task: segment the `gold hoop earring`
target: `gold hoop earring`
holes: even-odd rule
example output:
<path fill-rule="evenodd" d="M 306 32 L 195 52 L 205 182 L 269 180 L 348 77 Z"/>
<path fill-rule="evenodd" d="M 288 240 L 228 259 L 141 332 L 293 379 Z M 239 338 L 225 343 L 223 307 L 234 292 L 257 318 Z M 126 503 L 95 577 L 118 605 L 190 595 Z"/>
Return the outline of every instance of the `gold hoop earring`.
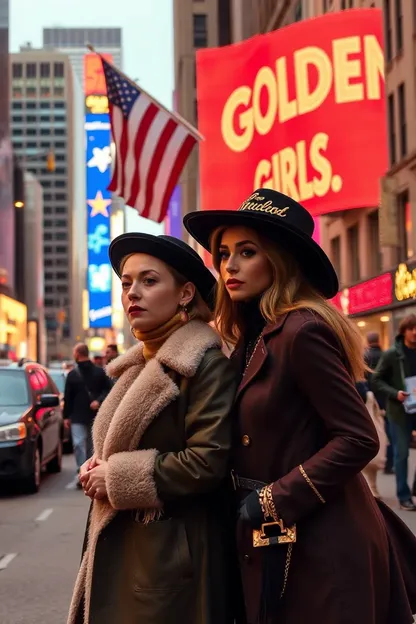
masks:
<path fill-rule="evenodd" d="M 137 337 L 135 333 L 135 329 L 132 327 L 130 327 L 130 330 L 133 337 L 137 340 Z"/>
<path fill-rule="evenodd" d="M 181 308 L 180 316 L 181 322 L 185 323 L 184 324 L 189 322 L 189 316 L 186 305 L 182 305 Z"/>

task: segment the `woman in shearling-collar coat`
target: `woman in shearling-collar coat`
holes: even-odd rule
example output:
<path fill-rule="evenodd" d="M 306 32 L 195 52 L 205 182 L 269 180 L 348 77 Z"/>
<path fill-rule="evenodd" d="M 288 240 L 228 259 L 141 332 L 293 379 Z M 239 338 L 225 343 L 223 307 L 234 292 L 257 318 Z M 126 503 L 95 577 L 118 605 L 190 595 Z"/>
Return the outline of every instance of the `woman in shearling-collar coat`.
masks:
<path fill-rule="evenodd" d="M 269 189 L 259 189 L 236 211 L 210 211 L 187 214 L 184 224 L 197 241 L 211 251 L 219 277 L 216 314 L 218 326 L 225 340 L 237 345 L 232 357 L 241 377 L 234 407 L 235 437 L 232 455 L 234 485 L 240 502 L 237 539 L 246 613 L 245 624 L 411 624 L 416 606 L 416 539 L 388 507 L 375 501 L 360 472 L 377 453 L 379 442 L 370 416 L 353 383 L 364 376 L 363 347 L 359 333 L 327 300 L 336 295 L 339 282 L 328 258 L 312 238 L 313 221 L 309 213 L 293 199 Z"/>
<path fill-rule="evenodd" d="M 130 233 L 117 238 L 110 247 L 110 259 L 117 274 L 121 276 L 123 305 L 134 333 L 140 342 L 110 364 L 107 373 L 117 381 L 98 414 L 93 428 L 94 456 L 82 469 L 81 480 L 85 492 L 93 501 L 89 517 L 84 553 L 73 596 L 68 624 L 232 624 L 229 552 L 227 527 L 228 501 L 224 493 L 231 439 L 230 410 L 235 392 L 235 375 L 228 360 L 221 352 L 221 339 L 209 325 L 215 280 L 200 258 L 188 245 L 170 237 Z"/>

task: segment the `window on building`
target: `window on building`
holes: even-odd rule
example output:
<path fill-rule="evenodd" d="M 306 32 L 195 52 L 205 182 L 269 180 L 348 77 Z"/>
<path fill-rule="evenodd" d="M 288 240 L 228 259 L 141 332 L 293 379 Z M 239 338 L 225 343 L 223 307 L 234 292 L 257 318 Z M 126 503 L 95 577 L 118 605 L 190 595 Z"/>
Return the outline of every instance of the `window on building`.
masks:
<path fill-rule="evenodd" d="M 48 258 L 44 260 L 44 266 L 47 267 L 52 267 L 53 265 L 53 260 Z"/>
<path fill-rule="evenodd" d="M 359 250 L 359 231 L 358 224 L 357 224 L 347 229 L 348 252 L 349 260 L 349 268 L 350 274 L 349 279 L 351 282 L 355 282 L 359 281 L 360 277 Z"/>
<path fill-rule="evenodd" d="M 40 89 L 40 96 L 44 98 L 50 98 L 51 96 L 51 87 L 49 86 L 41 86 Z"/>
<path fill-rule="evenodd" d="M 51 182 L 46 180 L 44 181 L 42 181 L 42 187 L 45 188 L 51 188 Z"/>
<path fill-rule="evenodd" d="M 32 141 L 31 141 L 27 142 L 27 143 L 26 147 L 30 149 L 37 148 L 37 143 Z"/>
<path fill-rule="evenodd" d="M 20 136 L 24 135 L 23 134 L 23 130 L 20 128 L 13 128 L 12 131 L 13 137 Z"/>
<path fill-rule="evenodd" d="M 66 162 L 66 154 L 57 154 L 55 157 L 55 161 L 60 162 Z"/>
<path fill-rule="evenodd" d="M 22 87 L 18 86 L 13 86 L 12 91 L 13 98 L 21 98 L 23 94 L 23 90 Z"/>
<path fill-rule="evenodd" d="M 13 115 L 12 118 L 12 122 L 15 123 L 22 123 L 23 121 L 23 116 L 21 115 Z"/>
<path fill-rule="evenodd" d="M 49 78 L 51 73 L 51 68 L 50 63 L 41 63 L 40 68 L 40 74 L 42 78 Z"/>
<path fill-rule="evenodd" d="M 340 235 L 336 237 L 332 238 L 330 242 L 330 246 L 331 260 L 336 271 L 339 277 L 341 270 L 341 240 Z"/>
<path fill-rule="evenodd" d="M 44 220 L 43 224 L 45 228 L 51 228 L 53 224 L 52 220 L 50 219 L 44 219 Z"/>
<path fill-rule="evenodd" d="M 68 272 L 60 271 L 56 274 L 57 279 L 62 280 L 68 280 Z"/>
<path fill-rule="evenodd" d="M 42 122 L 50 122 L 50 116 L 48 115 L 41 115 L 40 120 Z"/>
<path fill-rule="evenodd" d="M 44 193 L 43 197 L 44 199 L 44 201 L 51 201 L 52 199 L 52 194 L 50 193 Z"/>
<path fill-rule="evenodd" d="M 59 141 L 57 141 L 54 143 L 55 149 L 65 149 L 66 146 L 65 142 Z"/>
<path fill-rule="evenodd" d="M 63 219 L 57 219 L 55 223 L 56 227 L 62 227 L 66 228 L 68 225 L 68 224 L 67 220 Z"/>
<path fill-rule="evenodd" d="M 37 119 L 35 115 L 27 115 L 26 119 L 27 123 L 36 123 L 36 121 Z"/>
<path fill-rule="evenodd" d="M 22 78 L 23 76 L 23 67 L 22 63 L 13 63 L 12 70 L 12 77 L 17 79 L 18 78 Z"/>
<path fill-rule="evenodd" d="M 57 174 L 64 175 L 66 174 L 66 168 L 64 167 L 56 167 L 55 169 L 55 173 Z"/>
<path fill-rule="evenodd" d="M 44 233 L 43 237 L 45 241 L 52 241 L 52 233 L 50 232 L 44 232 Z"/>
<path fill-rule="evenodd" d="M 37 73 L 36 68 L 36 63 L 28 63 L 26 66 L 26 77 L 29 78 L 36 78 Z"/>
<path fill-rule="evenodd" d="M 27 102 L 26 105 L 26 109 L 29 110 L 36 110 L 37 106 L 37 103 L 35 102 Z"/>
<path fill-rule="evenodd" d="M 40 108 L 43 109 L 49 109 L 51 107 L 51 103 L 49 102 L 41 102 L 40 104 Z"/>
<path fill-rule="evenodd" d="M 412 242 L 412 228 L 411 211 L 409 199 L 409 193 L 407 189 L 397 195 L 398 230 L 399 236 L 399 244 L 397 261 L 399 262 L 407 259 L 413 255 Z"/>
<path fill-rule="evenodd" d="M 19 141 L 20 142 L 14 141 L 13 142 L 13 146 L 15 150 L 18 149 L 22 149 L 23 147 L 23 143 Z"/>
<path fill-rule="evenodd" d="M 29 136 L 36 136 L 37 132 L 37 129 L 35 128 L 27 128 L 26 131 L 26 135 Z"/>
<path fill-rule="evenodd" d="M 193 14 L 193 43 L 195 48 L 203 48 L 208 46 L 207 20 L 207 14 Z"/>
<path fill-rule="evenodd" d="M 54 276 L 52 272 L 45 272 L 45 280 L 49 281 L 53 279 Z M 48 291 L 51 292 L 53 292 L 52 289 Z M 47 286 L 46 288 L 48 288 Z"/>
<path fill-rule="evenodd" d="M 68 237 L 67 232 L 55 232 L 55 240 L 64 241 L 68 240 Z"/>
<path fill-rule="evenodd" d="M 45 307 L 52 308 L 54 307 L 54 300 L 50 298 L 45 298 L 44 302 L 45 306 Z"/>
<path fill-rule="evenodd" d="M 68 286 L 66 285 L 59 285 L 56 287 L 56 291 L 61 294 L 66 294 L 68 291 Z"/>
<path fill-rule="evenodd" d="M 385 29 L 385 42 L 386 58 L 387 62 L 391 62 L 393 56 L 392 47 L 392 37 L 391 14 L 391 7 L 390 0 L 384 0 L 384 4 L 383 11 L 385 18 L 384 17 Z"/>
<path fill-rule="evenodd" d="M 381 258 L 379 238 L 379 217 L 378 210 L 376 210 L 368 215 L 369 244 L 370 262 L 370 268 L 371 274 L 375 275 L 381 272 Z"/>
<path fill-rule="evenodd" d="M 54 89 L 54 96 L 57 97 L 62 97 L 64 94 L 64 87 L 62 86 L 55 86 Z"/>
<path fill-rule="evenodd" d="M 62 63 L 54 63 L 54 77 L 57 78 L 63 78 L 64 76 L 64 64 Z"/>
<path fill-rule="evenodd" d="M 294 21 L 296 22 L 301 21 L 303 17 L 303 13 L 302 0 L 299 0 L 296 5 L 294 15 Z"/>
<path fill-rule="evenodd" d="M 37 87 L 27 86 L 26 91 L 26 97 L 31 98 L 35 98 L 37 93 L 36 88 Z"/>
<path fill-rule="evenodd" d="M 44 247 L 44 254 L 51 254 L 52 252 L 52 247 L 48 245 L 47 245 L 45 246 Z"/>
<path fill-rule="evenodd" d="M 395 108 L 394 95 L 392 92 L 388 97 L 388 123 L 389 141 L 390 163 L 393 166 L 396 162 L 396 143 L 395 120 Z"/>
<path fill-rule="evenodd" d="M 396 35 L 397 54 L 400 54 L 403 50 L 403 17 L 402 0 L 395 0 Z"/>
<path fill-rule="evenodd" d="M 55 197 L 57 201 L 66 201 L 67 199 L 67 195 L 64 193 L 56 193 Z"/>
<path fill-rule="evenodd" d="M 67 212 L 67 210 L 65 206 L 55 206 L 55 213 L 58 214 L 66 214 Z"/>
<path fill-rule="evenodd" d="M 65 102 L 63 101 L 55 101 L 54 106 L 55 109 L 65 109 Z"/>
<path fill-rule="evenodd" d="M 22 108 L 22 102 L 13 102 L 12 105 L 12 109 L 15 110 L 21 110 Z"/>
<path fill-rule="evenodd" d="M 50 128 L 41 128 L 40 130 L 40 134 L 43 136 L 50 136 L 51 132 Z"/>
<path fill-rule="evenodd" d="M 52 213 L 52 207 L 50 206 L 44 206 L 43 211 L 44 215 L 51 215 Z M 45 196 L 44 194 L 44 198 L 45 200 Z"/>
<path fill-rule="evenodd" d="M 55 131 L 55 136 L 65 136 L 66 134 L 66 129 L 64 128 L 56 128 Z"/>
<path fill-rule="evenodd" d="M 56 253 L 59 254 L 66 254 L 68 250 L 67 251 L 67 246 L 59 245 L 57 246 L 56 247 Z"/>
<path fill-rule="evenodd" d="M 400 151 L 400 155 L 402 158 L 406 156 L 407 152 L 407 133 L 406 112 L 405 89 L 405 83 L 401 83 L 398 88 L 398 102 L 399 124 L 399 133 Z"/>
<path fill-rule="evenodd" d="M 55 263 L 57 267 L 62 267 L 67 266 L 67 260 L 64 258 L 58 258 Z"/>

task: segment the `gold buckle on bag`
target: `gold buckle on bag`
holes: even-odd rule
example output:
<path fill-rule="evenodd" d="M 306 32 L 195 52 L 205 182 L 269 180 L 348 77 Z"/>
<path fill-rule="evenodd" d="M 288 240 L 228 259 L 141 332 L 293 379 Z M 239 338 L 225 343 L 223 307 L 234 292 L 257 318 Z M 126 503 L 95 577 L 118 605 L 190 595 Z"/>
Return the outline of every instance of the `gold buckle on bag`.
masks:
<path fill-rule="evenodd" d="M 288 544 L 296 542 L 297 533 L 296 532 L 296 525 L 289 527 L 285 527 L 284 522 L 281 520 L 273 522 L 265 523 L 261 524 L 261 529 L 253 530 L 253 548 L 261 547 L 273 545 Z M 270 535 L 268 528 L 278 526 L 280 529 L 280 535 Z"/>

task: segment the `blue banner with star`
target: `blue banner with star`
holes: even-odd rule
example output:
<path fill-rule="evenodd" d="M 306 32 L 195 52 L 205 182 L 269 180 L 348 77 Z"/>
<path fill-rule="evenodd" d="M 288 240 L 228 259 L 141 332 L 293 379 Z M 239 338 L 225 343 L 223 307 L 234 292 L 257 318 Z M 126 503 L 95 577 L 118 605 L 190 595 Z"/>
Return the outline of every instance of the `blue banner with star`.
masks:
<path fill-rule="evenodd" d="M 87 282 L 89 297 L 89 324 L 91 328 L 112 328 L 112 295 L 111 291 L 112 283 L 112 271 L 108 256 L 108 250 L 110 239 L 111 193 L 107 190 L 111 176 L 111 164 L 110 145 L 111 139 L 109 114 L 86 114 L 85 119 L 86 145 L 86 175 L 87 209 L 88 261 L 88 271 Z"/>

